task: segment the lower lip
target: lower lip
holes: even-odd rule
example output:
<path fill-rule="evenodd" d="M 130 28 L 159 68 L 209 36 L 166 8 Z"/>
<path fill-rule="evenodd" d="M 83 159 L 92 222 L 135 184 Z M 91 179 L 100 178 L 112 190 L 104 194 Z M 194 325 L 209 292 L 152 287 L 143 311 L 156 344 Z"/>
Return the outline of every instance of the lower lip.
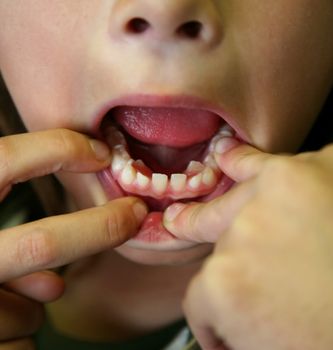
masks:
<path fill-rule="evenodd" d="M 125 243 L 128 246 L 139 249 L 177 250 L 186 249 L 198 244 L 195 242 L 180 240 L 168 231 L 167 231 L 163 225 L 163 212 L 159 211 L 153 211 L 148 214 L 136 235 Z M 98 173 L 98 177 L 106 193 L 109 200 L 112 200 L 117 198 L 126 196 L 127 194 L 123 192 L 117 183 L 113 178 L 109 170 L 105 168 L 102 172 Z M 234 182 L 226 176 L 223 176 L 222 179 L 213 192 L 208 195 L 200 198 L 200 202 L 207 202 L 223 194 L 231 188 Z"/>
<path fill-rule="evenodd" d="M 150 212 L 145 219 L 138 233 L 131 239 L 124 244 L 135 248 L 142 249 L 150 249 L 155 248 L 161 250 L 179 250 L 189 248 L 197 245 L 197 243 L 188 241 L 182 241 L 177 238 L 164 228 L 162 221 L 163 221 L 163 212 Z"/>

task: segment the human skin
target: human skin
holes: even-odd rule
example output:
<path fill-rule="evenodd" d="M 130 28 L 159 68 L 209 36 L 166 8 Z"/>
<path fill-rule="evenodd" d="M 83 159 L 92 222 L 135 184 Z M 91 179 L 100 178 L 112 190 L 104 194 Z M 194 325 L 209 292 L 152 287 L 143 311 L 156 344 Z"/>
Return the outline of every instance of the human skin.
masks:
<path fill-rule="evenodd" d="M 206 204 L 176 205 L 168 209 L 165 220 L 166 227 L 180 238 L 188 238 L 200 242 L 217 241 L 214 252 L 206 261 L 204 267 L 191 282 L 184 303 L 186 316 L 197 339 L 205 350 L 225 350 L 224 343 L 232 349 L 242 350 L 268 349 L 331 349 L 333 342 L 331 327 L 333 315 L 332 293 L 333 289 L 332 266 L 332 253 L 333 246 L 331 209 L 333 204 L 333 195 L 331 183 L 333 178 L 332 144 L 319 151 L 299 154 L 295 156 L 279 155 L 274 156 L 259 151 L 248 145 L 234 145 L 230 148 L 223 153 L 215 155 L 222 169 L 240 184 L 225 195 Z M 210 233 L 209 238 L 205 233 L 207 229 Z"/>
<path fill-rule="evenodd" d="M 295 151 L 309 130 L 331 86 L 333 45 L 330 40 L 332 12 L 332 2 L 325 1 L 313 12 L 311 2 L 302 0 L 290 4 L 286 1 L 258 3 L 258 1 L 218 3 L 211 1 L 169 1 L 167 5 L 158 5 L 151 1 L 133 3 L 129 1 L 99 1 L 98 6 L 88 1 L 73 3 L 66 1 L 25 3 L 21 1 L 3 1 L 0 6 L 2 25 L 0 41 L 1 54 L 0 63 L 1 71 L 24 122 L 30 131 L 62 127 L 91 134 L 97 112 L 109 102 L 125 95 L 146 94 L 164 96 L 196 96 L 224 109 L 241 132 L 247 142 L 269 152 Z M 100 204 L 102 195 L 93 194 L 92 188 L 97 189 L 96 179 L 82 179 L 82 186 L 78 176 L 65 175 L 60 178 L 78 202 L 79 207 Z M 208 32 L 203 38 L 192 40 L 174 36 L 174 32 L 179 25 L 186 22 L 190 18 L 199 19 Z M 126 25 L 133 17 L 144 16 L 145 12 L 153 29 L 145 35 L 133 35 L 126 31 Z M 126 256 L 138 255 L 126 248 Z M 161 18 L 160 6 L 163 6 L 163 22 Z M 69 32 L 73 39 L 67 41 Z M 147 259 L 147 252 L 140 258 Z M 177 254 L 173 251 L 169 258 Z"/>
<path fill-rule="evenodd" d="M 2 26 L 0 37 L 0 70 L 25 124 L 30 131 L 62 127 L 90 134 L 97 111 L 108 102 L 128 94 L 142 94 L 164 96 L 196 96 L 224 109 L 240 131 L 245 141 L 267 152 L 295 152 L 310 129 L 331 87 L 333 79 L 333 44 L 330 39 L 333 33 L 333 4 L 328 0 L 317 3 L 315 8 L 310 0 L 260 2 L 256 0 L 220 2 L 187 0 L 162 2 L 150 1 L 101 1 L 97 4 L 87 0 L 78 2 L 37 0 L 32 3 L 16 0 L 3 0 L 0 5 L 0 19 Z M 84 176 L 63 173 L 58 176 L 73 197 L 78 208 L 94 206 L 105 200 L 94 175 Z M 124 246 L 117 251 L 136 262 L 163 263 L 178 263 L 181 255 L 182 263 L 205 256 L 210 248 L 206 245 L 198 245 L 195 249 L 179 252 L 157 252 L 141 251 Z M 194 40 L 175 36 L 175 29 L 192 18 L 202 22 L 205 35 Z M 127 22 L 136 17 L 144 17 L 151 25 L 151 31 L 141 35 L 133 35 L 125 30 Z M 96 282 L 98 275 L 102 280 L 115 259 L 111 252 L 102 256 L 101 273 L 92 277 Z M 198 269 L 198 265 L 183 269 L 187 279 Z M 167 316 L 164 323 L 181 314 L 178 305 L 172 315 Z M 176 299 L 180 300 L 185 284 Z M 139 297 L 145 298 L 143 291 Z M 113 294 L 115 304 L 117 296 Z M 160 326 L 164 320 L 158 320 Z"/>
<path fill-rule="evenodd" d="M 100 207 L 72 213 L 65 216 L 52 217 L 2 230 L 0 240 L 0 246 L 2 247 L 0 277 L 1 284 L 0 293 L 0 348 L 13 350 L 34 348 L 29 336 L 36 332 L 43 322 L 43 309 L 42 304 L 58 299 L 64 291 L 64 280 L 53 272 L 41 270 L 60 266 L 120 244 L 134 234 L 146 213 L 138 199 L 128 198 L 112 202 Z M 59 129 L 20 135 L 2 137 L 0 141 L 2 173 L 0 178 L 1 200 L 9 192 L 12 185 L 39 175 L 49 174 L 58 169 L 69 171 L 97 171 L 110 162 L 109 150 L 97 141 L 68 130 Z M 96 229 L 95 236 L 84 234 L 83 227 L 88 234 L 92 229 Z"/>

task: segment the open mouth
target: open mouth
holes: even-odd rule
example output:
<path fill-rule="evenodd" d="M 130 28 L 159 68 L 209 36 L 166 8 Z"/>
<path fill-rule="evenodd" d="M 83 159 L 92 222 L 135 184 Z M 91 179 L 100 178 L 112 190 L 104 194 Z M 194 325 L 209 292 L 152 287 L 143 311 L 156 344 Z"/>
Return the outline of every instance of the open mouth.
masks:
<path fill-rule="evenodd" d="M 162 225 L 162 212 L 171 204 L 176 201 L 186 202 L 191 201 L 206 201 L 224 193 L 231 187 L 232 181 L 223 174 L 215 162 L 213 154 L 215 145 L 222 137 L 235 137 L 235 132 L 221 117 L 214 113 L 206 110 L 183 108 L 129 106 L 123 105 L 112 108 L 101 121 L 100 130 L 102 137 L 112 150 L 112 163 L 110 168 L 100 173 L 99 177 L 109 199 L 129 195 L 137 196 L 143 199 L 150 209 L 150 213 L 143 224 L 140 231 L 136 237 L 137 241 L 153 244 L 169 241 L 176 239 Z M 187 247 L 189 242 L 179 246 Z"/>

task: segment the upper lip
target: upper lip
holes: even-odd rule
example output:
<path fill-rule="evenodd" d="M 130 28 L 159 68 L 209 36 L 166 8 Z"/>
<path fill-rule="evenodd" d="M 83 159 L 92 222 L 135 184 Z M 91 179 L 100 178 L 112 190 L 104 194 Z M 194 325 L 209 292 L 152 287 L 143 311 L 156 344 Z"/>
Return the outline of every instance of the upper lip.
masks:
<path fill-rule="evenodd" d="M 218 115 L 235 130 L 236 136 L 246 141 L 246 137 L 244 133 L 237 124 L 236 122 L 223 108 L 201 98 L 195 96 L 185 95 L 163 95 L 141 94 L 130 94 L 132 95 L 127 95 L 116 98 L 104 104 L 96 113 L 93 119 L 92 130 L 93 135 L 98 137 L 100 133 L 100 126 L 105 115 L 112 109 L 119 106 L 155 107 L 183 108 L 204 110 L 209 111 Z"/>

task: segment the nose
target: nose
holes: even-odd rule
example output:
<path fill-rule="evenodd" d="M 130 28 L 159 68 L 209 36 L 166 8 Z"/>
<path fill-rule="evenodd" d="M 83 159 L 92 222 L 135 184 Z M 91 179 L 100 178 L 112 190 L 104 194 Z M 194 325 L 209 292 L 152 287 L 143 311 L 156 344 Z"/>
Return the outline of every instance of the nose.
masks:
<path fill-rule="evenodd" d="M 214 0 L 118 0 L 115 5 L 111 21 L 111 31 L 114 37 L 138 40 L 145 40 L 162 44 L 168 42 L 178 43 L 188 41 L 197 44 L 208 46 L 216 45 L 222 39 L 222 30 L 221 17 L 217 8 Z"/>

